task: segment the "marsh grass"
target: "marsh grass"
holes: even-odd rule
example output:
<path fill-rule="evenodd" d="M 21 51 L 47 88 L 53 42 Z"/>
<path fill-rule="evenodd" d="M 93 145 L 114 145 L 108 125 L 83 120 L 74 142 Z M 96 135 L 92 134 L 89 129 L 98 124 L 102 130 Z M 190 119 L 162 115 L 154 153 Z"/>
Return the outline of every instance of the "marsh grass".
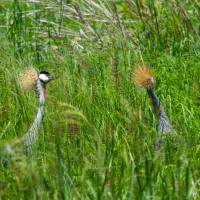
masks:
<path fill-rule="evenodd" d="M 22 150 L 15 155 L 1 154 L 1 159 L 9 159 L 10 166 L 5 168 L 1 162 L 0 179 L 0 191 L 1 199 L 199 199 L 199 157 L 200 153 L 199 118 L 199 86 L 200 82 L 199 69 L 199 18 L 200 6 L 198 1 L 185 1 L 173 0 L 167 1 L 120 1 L 23 1 L 16 0 L 12 1 L 1 1 L 0 6 L 0 138 L 0 145 L 7 148 L 24 135 L 30 126 L 37 111 L 37 96 L 34 90 L 26 93 L 21 90 L 17 82 L 17 76 L 23 68 L 34 67 L 37 71 L 46 70 L 61 77 L 47 85 L 48 93 L 44 123 L 30 157 L 25 157 Z M 155 72 L 155 91 L 161 102 L 174 128 L 180 135 L 179 139 L 169 137 L 159 151 L 154 148 L 155 141 L 159 138 L 157 131 L 157 119 L 145 90 L 136 87 L 131 78 L 134 67 L 138 63 L 148 63 Z"/>

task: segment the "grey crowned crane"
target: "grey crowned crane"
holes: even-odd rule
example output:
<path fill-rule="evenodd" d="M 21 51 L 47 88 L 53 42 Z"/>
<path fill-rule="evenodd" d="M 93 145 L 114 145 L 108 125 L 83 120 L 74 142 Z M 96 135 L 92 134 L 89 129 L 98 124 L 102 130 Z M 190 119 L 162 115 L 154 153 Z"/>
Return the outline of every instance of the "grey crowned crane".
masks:
<path fill-rule="evenodd" d="M 152 71 L 145 65 L 144 64 L 140 65 L 137 65 L 134 70 L 133 75 L 133 79 L 135 83 L 138 87 L 146 88 L 148 94 L 154 108 L 155 113 L 157 114 L 159 119 L 158 126 L 158 133 L 161 134 L 161 133 L 166 134 L 173 134 L 178 135 L 174 129 L 173 128 L 165 112 L 163 107 L 154 91 L 153 86 L 154 82 L 153 75 Z M 156 148 L 158 144 L 155 144 Z"/>
<path fill-rule="evenodd" d="M 26 153 L 27 156 L 28 154 L 31 146 L 36 140 L 38 136 L 39 131 L 42 125 L 43 120 L 44 116 L 45 104 L 45 100 L 47 95 L 46 84 L 52 80 L 58 78 L 56 77 L 52 77 L 48 72 L 44 71 L 41 71 L 38 75 L 34 68 L 30 68 L 22 72 L 19 77 L 19 83 L 22 89 L 25 90 L 30 90 L 34 88 L 35 86 L 39 103 L 38 110 L 37 114 L 32 125 L 26 134 L 11 144 L 7 144 L 3 147 L 0 148 L 0 158 L 2 159 L 2 163 L 5 167 L 9 165 L 9 157 L 16 154 L 21 149 L 21 145 L 23 142 L 23 148 Z"/>
<path fill-rule="evenodd" d="M 39 130 L 41 127 L 43 120 L 44 116 L 45 104 L 45 100 L 47 95 L 46 84 L 52 80 L 56 79 L 57 77 L 50 76 L 50 74 L 46 71 L 41 71 L 38 75 L 37 73 L 34 69 L 30 68 L 32 69 L 27 70 L 20 75 L 20 82 L 21 88 L 25 90 L 29 90 L 33 88 L 34 87 L 36 87 L 36 91 L 37 93 L 39 106 L 38 107 L 38 111 L 34 121 L 32 125 L 28 131 L 23 137 L 22 139 L 23 141 L 26 154 L 27 156 L 28 154 L 30 146 L 34 143 L 34 142 L 37 138 Z"/>

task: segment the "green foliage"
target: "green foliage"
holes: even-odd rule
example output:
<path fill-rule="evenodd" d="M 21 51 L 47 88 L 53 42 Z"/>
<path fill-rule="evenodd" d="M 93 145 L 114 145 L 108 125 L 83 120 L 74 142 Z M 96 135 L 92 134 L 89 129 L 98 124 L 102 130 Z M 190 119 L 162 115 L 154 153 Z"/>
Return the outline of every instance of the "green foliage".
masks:
<path fill-rule="evenodd" d="M 167 1 L 161 0 L 94 1 L 86 0 L 65 1 L 61 0 L 27 1 L 14 0 L 9 3 L 5 1 L 0 2 L 0 144 L 1 148 L 0 157 L 2 161 L 0 165 L 0 199 L 199 199 L 200 135 L 199 90 L 200 86 L 199 65 L 199 28 L 200 6 L 197 0 L 186 1 L 172 0 Z M 32 65 L 37 71 L 44 70 L 61 77 L 47 85 L 48 95 L 44 122 L 37 141 L 30 156 L 26 157 L 22 151 L 13 156 L 10 147 L 25 134 L 33 121 L 37 111 L 37 98 L 35 91 L 27 92 L 21 91 L 17 78 L 20 71 Z M 149 63 L 155 72 L 155 91 L 161 102 L 173 126 L 179 134 L 180 138 L 167 137 L 159 150 L 154 148 L 155 141 L 159 138 L 157 134 L 157 119 L 145 90 L 135 87 L 131 78 L 133 69 L 136 63 Z M 6 147 L 11 155 L 6 155 L 3 151 Z M 10 165 L 5 167 L 6 161 Z"/>

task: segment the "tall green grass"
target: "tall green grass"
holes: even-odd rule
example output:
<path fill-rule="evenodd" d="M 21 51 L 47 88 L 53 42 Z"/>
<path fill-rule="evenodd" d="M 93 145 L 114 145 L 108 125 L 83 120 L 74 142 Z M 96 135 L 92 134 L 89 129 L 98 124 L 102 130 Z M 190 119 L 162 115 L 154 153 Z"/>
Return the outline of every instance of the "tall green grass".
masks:
<path fill-rule="evenodd" d="M 31 66 L 38 70 L 46 70 L 61 77 L 47 85 L 48 93 L 44 123 L 31 155 L 27 157 L 20 153 L 9 157 L 10 166 L 5 168 L 1 162 L 0 179 L 0 199 L 199 199 L 200 134 L 199 87 L 200 83 L 199 68 L 199 28 L 200 6 L 198 1 L 181 1 L 177 0 L 163 1 L 144 0 L 124 1 L 51 1 L 15 1 L 0 1 L 0 138 L 1 146 L 12 144 L 24 135 L 32 123 L 37 111 L 37 96 L 34 90 L 28 93 L 21 91 L 17 81 L 17 76 L 21 70 Z M 157 119 L 145 90 L 135 87 L 131 79 L 133 69 L 136 64 L 142 62 L 149 63 L 155 72 L 155 91 L 161 101 L 172 124 L 181 137 L 178 141 L 170 137 L 161 150 L 156 150 L 153 145 L 158 136 L 157 131 Z"/>

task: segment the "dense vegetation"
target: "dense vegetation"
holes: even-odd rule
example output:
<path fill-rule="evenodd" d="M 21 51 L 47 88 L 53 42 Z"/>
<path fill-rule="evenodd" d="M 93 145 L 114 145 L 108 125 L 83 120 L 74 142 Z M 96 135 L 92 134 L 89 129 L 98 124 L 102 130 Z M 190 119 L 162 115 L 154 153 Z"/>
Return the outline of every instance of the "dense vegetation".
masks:
<path fill-rule="evenodd" d="M 0 199 L 180 199 L 200 199 L 200 124 L 200 89 L 200 42 L 199 38 L 200 30 L 200 3 L 196 0 L 126 0 L 122 1 L 112 0 L 76 0 L 72 1 L 62 0 L 18 0 L 6 1 L 0 1 L 0 145 L 9 148 L 13 143 L 24 135 L 32 123 L 37 111 L 38 103 L 35 91 L 25 92 L 20 89 L 17 79 L 19 72 L 29 67 L 34 67 L 37 71 L 44 70 L 61 77 L 47 85 L 48 94 L 44 124 L 30 156 L 26 157 L 23 152 L 9 157 L 10 166 L 4 167 L 1 162 L 0 177 Z M 169 141 L 164 144 L 162 149 L 156 151 L 154 144 L 157 137 L 157 125 L 158 121 L 145 90 L 138 88 L 134 85 L 131 77 L 135 64 L 144 62 L 150 65 L 155 73 L 155 90 L 163 105 L 173 126 L 180 135 L 179 141 Z"/>

